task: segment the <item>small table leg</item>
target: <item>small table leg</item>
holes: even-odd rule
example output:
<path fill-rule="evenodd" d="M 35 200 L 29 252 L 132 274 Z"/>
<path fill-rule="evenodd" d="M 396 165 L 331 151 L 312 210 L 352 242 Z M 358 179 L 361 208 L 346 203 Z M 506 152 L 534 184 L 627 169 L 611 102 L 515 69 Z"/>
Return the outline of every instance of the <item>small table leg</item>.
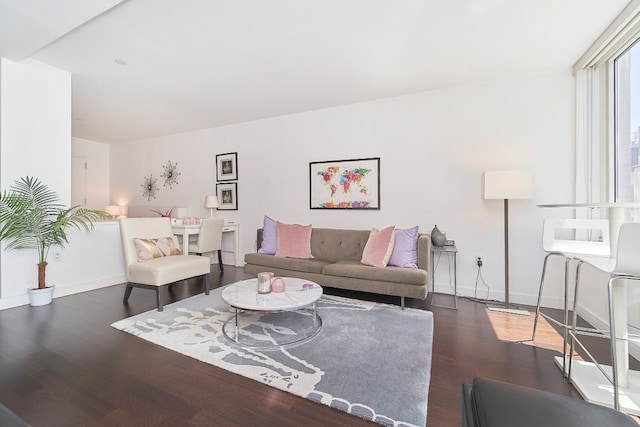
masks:
<path fill-rule="evenodd" d="M 317 316 L 316 305 L 314 302 L 312 306 L 313 308 L 313 313 L 314 323 L 314 327 L 317 327 L 317 321 L 318 317 Z"/>
<path fill-rule="evenodd" d="M 239 339 L 239 329 L 238 324 L 239 310 L 240 309 L 236 308 L 235 313 L 235 342 L 237 343 Z"/>

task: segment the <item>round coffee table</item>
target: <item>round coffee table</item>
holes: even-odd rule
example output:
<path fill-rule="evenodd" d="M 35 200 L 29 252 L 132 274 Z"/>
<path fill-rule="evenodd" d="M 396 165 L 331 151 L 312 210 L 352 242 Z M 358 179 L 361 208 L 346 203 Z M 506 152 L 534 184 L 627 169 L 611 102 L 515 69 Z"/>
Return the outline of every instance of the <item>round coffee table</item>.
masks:
<path fill-rule="evenodd" d="M 311 329 L 299 338 L 283 344 L 274 343 L 271 347 L 286 347 L 301 343 L 314 337 L 322 329 L 322 320 L 316 310 L 315 303 L 319 300 L 323 293 L 322 287 L 316 283 L 303 279 L 283 277 L 285 284 L 285 291 L 280 293 L 258 294 L 257 289 L 257 279 L 244 280 L 227 286 L 222 292 L 222 299 L 236 311 L 223 325 L 222 332 L 226 338 L 237 343 L 239 342 L 239 318 L 241 313 L 245 311 L 260 313 L 273 313 L 303 310 L 310 310 L 313 317 L 313 324 Z M 228 324 L 235 319 L 235 334 L 232 338 L 227 331 Z"/>

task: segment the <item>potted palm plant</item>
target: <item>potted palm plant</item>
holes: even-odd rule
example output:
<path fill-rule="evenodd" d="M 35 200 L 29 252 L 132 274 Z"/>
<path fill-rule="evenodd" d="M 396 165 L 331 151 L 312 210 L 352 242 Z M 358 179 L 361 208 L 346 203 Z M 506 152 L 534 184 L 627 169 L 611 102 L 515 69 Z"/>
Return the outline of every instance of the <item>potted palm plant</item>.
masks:
<path fill-rule="evenodd" d="M 21 249 L 36 249 L 38 254 L 38 288 L 29 290 L 31 305 L 44 305 L 51 302 L 53 291 L 53 286 L 47 286 L 46 277 L 47 257 L 52 246 L 63 246 L 68 243 L 67 230 L 72 227 L 81 230 L 92 231 L 95 221 L 106 217 L 106 212 L 77 207 L 68 208 L 59 203 L 59 196 L 36 178 L 27 176 L 15 181 L 11 187 L 0 194 L 0 241 L 7 241 L 6 250 Z"/>

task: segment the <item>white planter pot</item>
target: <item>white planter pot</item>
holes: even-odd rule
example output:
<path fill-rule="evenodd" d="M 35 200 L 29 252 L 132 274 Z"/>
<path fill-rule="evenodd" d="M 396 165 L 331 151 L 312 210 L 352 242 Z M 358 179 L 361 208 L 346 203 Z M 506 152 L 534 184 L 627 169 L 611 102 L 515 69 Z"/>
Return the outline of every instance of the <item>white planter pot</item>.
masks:
<path fill-rule="evenodd" d="M 43 289 L 29 289 L 28 292 L 30 300 L 30 306 L 41 306 L 50 304 L 52 301 L 54 289 L 54 286 L 49 286 Z"/>

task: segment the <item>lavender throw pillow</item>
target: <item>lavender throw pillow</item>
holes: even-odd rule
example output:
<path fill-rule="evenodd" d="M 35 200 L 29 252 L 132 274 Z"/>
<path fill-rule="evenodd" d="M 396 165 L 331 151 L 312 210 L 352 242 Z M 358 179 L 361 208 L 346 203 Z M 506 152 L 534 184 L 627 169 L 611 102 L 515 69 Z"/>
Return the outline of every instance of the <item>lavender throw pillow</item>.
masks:
<path fill-rule="evenodd" d="M 418 233 L 419 226 L 408 229 L 395 229 L 395 241 L 392 254 L 387 265 L 410 268 L 417 268 L 417 249 Z"/>
<path fill-rule="evenodd" d="M 268 254 L 275 255 L 277 248 L 277 226 L 276 221 L 265 215 L 264 218 L 263 230 L 263 234 L 261 246 L 258 251 L 258 253 L 263 254 Z"/>

